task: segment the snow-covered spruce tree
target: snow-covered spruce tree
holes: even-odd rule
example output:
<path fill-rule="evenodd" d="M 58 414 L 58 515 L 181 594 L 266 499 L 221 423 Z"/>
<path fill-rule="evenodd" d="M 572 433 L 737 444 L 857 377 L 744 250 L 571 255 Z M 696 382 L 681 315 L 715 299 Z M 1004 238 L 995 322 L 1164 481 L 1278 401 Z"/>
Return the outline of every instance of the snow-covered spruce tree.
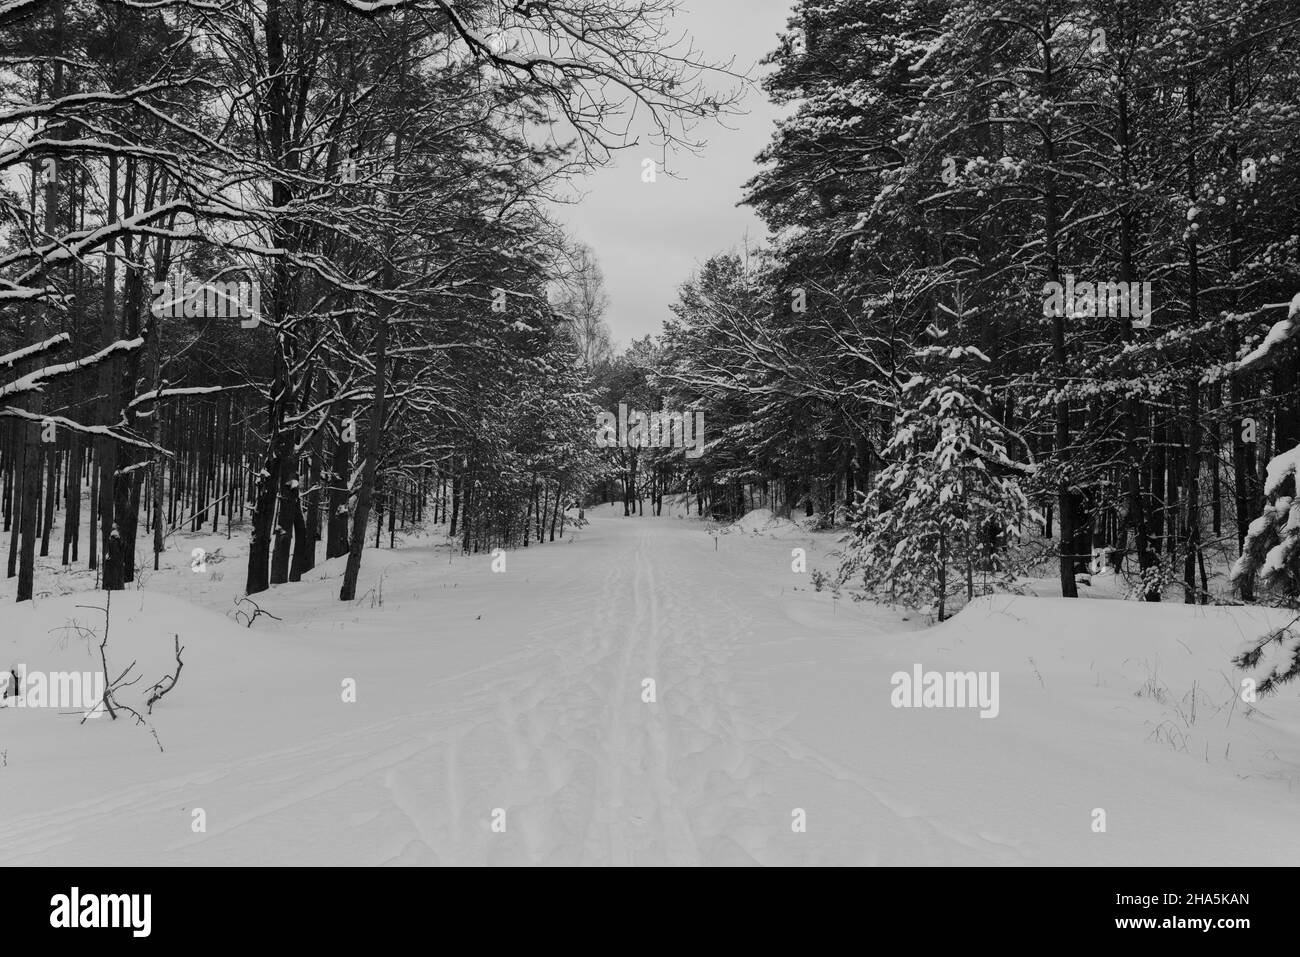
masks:
<path fill-rule="evenodd" d="M 1249 525 L 1241 554 L 1232 568 L 1231 577 L 1234 587 L 1240 591 L 1254 590 L 1258 586 L 1293 603 L 1300 594 L 1300 504 L 1295 495 L 1295 473 L 1300 460 L 1300 445 L 1275 457 L 1268 463 L 1265 493 L 1268 499 L 1262 514 Z"/>
<path fill-rule="evenodd" d="M 1234 589 L 1250 594 L 1257 587 L 1285 598 L 1288 604 L 1295 604 L 1300 593 L 1300 505 L 1296 498 L 1296 470 L 1300 460 L 1300 445 L 1275 457 L 1268 463 L 1265 490 L 1268 501 L 1262 513 L 1249 526 L 1241 554 L 1232 568 L 1231 577 Z M 1267 694 L 1300 675 L 1300 631 L 1295 630 L 1293 622 L 1250 641 L 1247 648 L 1232 661 L 1255 679 L 1257 693 Z"/>
<path fill-rule="evenodd" d="M 1230 578 L 1234 589 L 1249 601 L 1258 589 L 1273 593 L 1293 605 L 1300 596 L 1300 503 L 1297 499 L 1297 469 L 1300 465 L 1300 444 L 1279 453 L 1268 462 L 1264 490 L 1266 501 L 1261 514 L 1250 523 L 1241 546 L 1241 553 L 1231 569 Z M 1300 327 L 1300 294 L 1296 294 L 1287 306 L 1287 317 L 1275 323 L 1261 342 L 1230 368 L 1237 377 L 1262 364 L 1295 362 L 1293 338 Z"/>
<path fill-rule="evenodd" d="M 1249 600 L 1259 591 L 1270 592 L 1294 607 L 1300 598 L 1300 498 L 1297 494 L 1297 469 L 1300 465 L 1300 444 L 1278 454 L 1267 463 L 1264 493 L 1267 500 L 1261 514 L 1250 524 L 1230 576 L 1234 589 Z M 1295 629 L 1298 619 L 1248 642 L 1246 649 L 1232 661 L 1254 679 L 1257 693 L 1267 694 L 1300 675 L 1300 632 Z M 1275 323 L 1263 341 L 1236 364 L 1233 372 L 1238 375 L 1288 350 L 1281 347 L 1294 337 L 1300 316 L 1300 293 L 1290 301 L 1287 318 Z M 1282 360 L 1293 363 L 1293 355 Z"/>
<path fill-rule="evenodd" d="M 990 413 L 986 394 L 969 379 L 953 370 L 941 378 L 919 373 L 903 386 L 894 435 L 885 448 L 886 465 L 858 509 L 840 570 L 841 581 L 858 574 L 868 593 L 935 613 L 940 621 L 948 614 L 950 597 L 964 592 L 967 600 L 1008 582 L 1015 570 L 1008 546 L 1029 523 L 1039 520 L 1020 484 L 1021 477 L 1033 473 L 1033 466 L 1014 462 L 1006 455 L 1010 435 Z M 976 348 L 929 346 L 918 351 L 918 357 L 987 360 Z"/>
<path fill-rule="evenodd" d="M 1262 513 L 1249 526 L 1241 554 L 1231 570 L 1232 585 L 1242 594 L 1252 594 L 1257 586 L 1284 598 L 1288 604 L 1295 605 L 1300 594 L 1300 505 L 1296 495 L 1296 472 L 1300 459 L 1300 445 L 1275 457 L 1268 463 L 1265 490 L 1268 501 Z M 1296 630 L 1297 619 L 1260 637 L 1250 639 L 1246 647 L 1232 662 L 1254 680 L 1257 693 L 1268 694 L 1300 675 L 1300 631 Z"/>

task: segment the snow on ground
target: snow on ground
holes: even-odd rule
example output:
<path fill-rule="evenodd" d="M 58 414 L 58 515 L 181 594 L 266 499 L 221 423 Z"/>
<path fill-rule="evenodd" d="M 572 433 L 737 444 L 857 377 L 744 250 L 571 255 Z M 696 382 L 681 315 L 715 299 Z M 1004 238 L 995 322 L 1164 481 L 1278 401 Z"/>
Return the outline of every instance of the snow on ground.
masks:
<path fill-rule="evenodd" d="M 750 511 L 722 530 L 731 533 L 740 533 L 765 536 L 772 538 L 805 538 L 808 534 L 808 528 L 788 519 L 777 516 L 767 508 L 761 508 Z"/>
<path fill-rule="evenodd" d="M 1247 707 L 1228 660 L 1244 639 L 1283 619 L 1263 609 L 1005 596 L 979 599 L 946 624 L 929 629 L 915 616 L 813 590 L 809 573 L 832 568 L 838 534 L 808 532 L 751 513 L 749 533 L 703 534 L 709 523 L 670 516 L 623 518 L 620 505 L 587 510 L 591 524 L 559 542 L 509 553 L 505 573 L 493 573 L 491 555 L 454 555 L 439 535 L 412 536 L 402 548 L 367 549 L 356 603 L 337 602 L 342 559 L 255 597 L 280 622 L 235 608 L 243 578 L 241 538 L 175 536 L 161 570 L 113 598 L 108 660 L 113 672 L 134 661 L 143 681 L 122 696 L 138 707 L 147 686 L 173 669 L 173 634 L 185 648 L 181 681 L 148 718 L 157 737 L 130 719 L 86 721 L 48 709 L 0 709 L 0 864 L 1292 864 L 1300 857 L 1294 810 L 1300 787 L 1300 703 L 1292 690 Z M 0 664 L 52 670 L 96 670 L 99 650 L 68 624 L 100 628 L 103 594 L 46 566 L 39 600 L 11 608 L 13 581 L 1 585 Z M 973 708 L 894 708 L 891 676 L 914 669 L 999 673 L 998 716 L 985 719 Z M 226 557 L 199 574 L 188 566 L 196 544 Z M 794 547 L 808 549 L 808 573 L 790 570 Z M 643 679 L 656 680 L 656 702 L 643 702 Z M 1093 832 L 1094 808 L 1106 811 L 1106 832 Z M 493 809 L 504 809 L 505 833 L 492 831 Z M 356 703 L 342 700 L 345 679 L 356 681 Z M 806 833 L 791 829 L 796 808 L 806 813 Z M 207 831 L 193 831 L 194 810 L 203 809 Z"/>

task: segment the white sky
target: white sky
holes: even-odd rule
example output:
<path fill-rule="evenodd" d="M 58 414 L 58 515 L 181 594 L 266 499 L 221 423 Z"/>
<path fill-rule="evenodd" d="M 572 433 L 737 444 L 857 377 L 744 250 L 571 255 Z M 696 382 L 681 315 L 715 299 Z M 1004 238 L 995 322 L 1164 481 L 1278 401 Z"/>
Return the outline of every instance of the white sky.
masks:
<path fill-rule="evenodd" d="M 634 338 L 659 333 L 678 286 L 711 254 L 741 248 L 747 233 L 752 246 L 762 243 L 767 230 L 748 208 L 737 208 L 742 184 L 758 170 L 753 158 L 770 138 L 778 111 L 757 87 L 750 89 L 740 107 L 747 114 L 726 119 L 727 128 L 716 123 L 700 124 L 694 137 L 709 141 L 699 156 L 681 152 L 668 160 L 680 179 L 660 174 L 653 185 L 641 182 L 642 159 L 661 156 L 659 148 L 643 138 L 642 145 L 618 153 L 611 164 L 576 184 L 586 196 L 578 205 L 559 207 L 556 215 L 574 237 L 592 248 L 604 272 L 611 303 L 606 318 L 620 350 Z M 735 58 L 734 68 L 743 73 L 776 46 L 776 34 L 784 28 L 791 0 L 681 0 L 683 8 L 673 22 L 678 31 L 690 31 L 704 59 L 715 62 Z"/>

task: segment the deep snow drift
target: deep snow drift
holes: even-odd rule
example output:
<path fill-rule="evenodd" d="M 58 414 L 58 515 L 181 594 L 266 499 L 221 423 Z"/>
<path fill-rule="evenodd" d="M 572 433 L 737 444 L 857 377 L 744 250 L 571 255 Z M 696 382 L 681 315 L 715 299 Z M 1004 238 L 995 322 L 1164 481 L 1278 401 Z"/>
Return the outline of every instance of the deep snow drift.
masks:
<path fill-rule="evenodd" d="M 1286 619 L 1266 610 L 1004 596 L 979 600 L 943 626 L 812 590 L 810 572 L 831 567 L 835 537 L 760 516 L 730 534 L 706 535 L 698 518 L 622 518 L 620 506 L 588 511 L 592 524 L 561 542 L 508 553 L 505 572 L 493 572 L 491 555 L 460 556 L 432 538 L 366 553 L 357 603 L 337 602 L 341 560 L 255 598 L 283 621 L 235 613 L 243 562 L 238 540 L 177 536 L 166 567 L 139 589 L 114 594 L 107 657 L 114 675 L 133 661 L 143 679 L 120 697 L 140 711 L 148 686 L 174 669 L 173 636 L 185 647 L 181 681 L 148 718 L 155 735 L 129 717 L 86 721 L 52 708 L 0 709 L 0 864 L 1292 864 L 1299 858 L 1300 702 L 1292 689 L 1247 706 L 1229 661 L 1244 639 Z M 56 593 L 84 581 L 45 576 L 49 597 L 15 607 L 5 584 L 0 666 L 43 670 L 99 670 L 99 648 L 69 623 L 102 630 L 102 592 Z M 922 670 L 998 673 L 998 715 L 985 720 L 975 708 L 894 707 L 893 674 Z M 222 547 L 229 563 L 191 572 L 191 546 Z M 807 549 L 808 571 L 792 572 L 792 548 Z"/>

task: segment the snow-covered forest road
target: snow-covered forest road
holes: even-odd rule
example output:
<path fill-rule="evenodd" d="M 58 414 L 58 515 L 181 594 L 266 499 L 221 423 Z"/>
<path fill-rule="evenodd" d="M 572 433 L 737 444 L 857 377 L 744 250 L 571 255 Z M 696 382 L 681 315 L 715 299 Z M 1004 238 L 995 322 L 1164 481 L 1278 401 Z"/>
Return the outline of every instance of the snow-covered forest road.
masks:
<path fill-rule="evenodd" d="M 7 764 L 0 772 L 0 863 L 682 864 L 1255 863 L 1298 859 L 1300 838 L 1288 824 L 1297 791 L 1282 769 L 1295 765 L 1293 701 L 1266 703 L 1267 721 L 1216 708 L 1232 694 L 1203 684 L 1239 636 L 1226 609 L 1088 601 L 1089 625 L 1058 600 L 1005 597 L 982 601 L 942 627 L 925 630 L 892 610 L 834 599 L 791 570 L 791 548 L 809 548 L 809 568 L 818 567 L 833 538 L 803 534 L 707 534 L 696 519 L 624 517 L 603 507 L 574 540 L 507 553 L 505 572 L 493 572 L 491 555 L 448 557 L 445 545 L 371 552 L 359 603 L 335 601 L 340 561 L 258 597 L 283 623 L 260 618 L 250 630 L 222 613 L 230 590 L 181 568 L 114 598 L 110 661 L 138 658 L 148 682 L 167 668 L 174 631 L 186 648 L 185 674 L 153 719 L 164 754 L 145 729 L 102 720 L 84 725 L 48 710 L 0 712 Z M 890 677 L 913 666 L 1001 671 L 1001 710 L 991 721 L 970 709 L 893 708 Z M 48 632 L 73 617 L 93 625 L 85 593 L 19 605 L 20 633 L 40 636 L 18 651 L 33 669 L 52 645 Z M 75 640 L 61 643 L 60 667 L 91 666 Z M 1091 829 L 1095 807 L 1109 814 L 1106 833 Z M 340 686 L 355 679 L 356 703 L 343 702 Z M 1184 685 L 1201 711 L 1187 723 Z M 1126 632 L 1097 627 L 1125 615 Z M 1231 807 L 1239 825 L 1221 827 Z"/>

